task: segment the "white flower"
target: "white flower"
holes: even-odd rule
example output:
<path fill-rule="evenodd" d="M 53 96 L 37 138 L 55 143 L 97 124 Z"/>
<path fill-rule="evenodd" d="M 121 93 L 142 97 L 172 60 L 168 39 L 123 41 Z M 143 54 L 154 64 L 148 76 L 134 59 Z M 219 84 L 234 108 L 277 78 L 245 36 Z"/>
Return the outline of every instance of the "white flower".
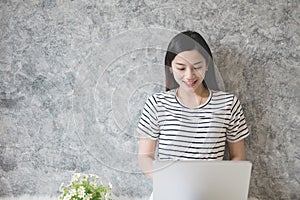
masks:
<path fill-rule="evenodd" d="M 109 193 L 106 193 L 105 198 L 105 200 L 109 200 Z"/>
<path fill-rule="evenodd" d="M 74 174 L 73 174 L 71 183 L 72 182 L 77 182 L 79 180 L 80 174 L 81 173 L 76 173 Z"/>
<path fill-rule="evenodd" d="M 100 177 L 94 174 L 89 174 L 89 177 L 95 179 L 99 178 Z"/>
<path fill-rule="evenodd" d="M 88 178 L 87 175 L 82 175 L 82 181 L 87 181 Z"/>
<path fill-rule="evenodd" d="M 82 186 L 81 185 L 78 189 L 78 196 L 79 198 L 83 198 L 85 195 L 85 188 Z"/>
<path fill-rule="evenodd" d="M 92 198 L 92 194 L 87 194 L 84 198 L 83 200 L 90 200 Z"/>
<path fill-rule="evenodd" d="M 112 185 L 109 181 L 109 187 L 112 188 Z"/>
<path fill-rule="evenodd" d="M 70 192 L 71 197 L 76 196 L 77 192 L 76 189 L 71 189 Z"/>
<path fill-rule="evenodd" d="M 68 195 L 65 196 L 63 200 L 70 200 L 72 196 L 68 194 Z"/>
<path fill-rule="evenodd" d="M 64 183 L 62 183 L 59 188 L 60 191 L 62 192 L 65 186 L 64 187 Z"/>
<path fill-rule="evenodd" d="M 89 177 L 92 178 L 96 178 L 96 175 L 92 174 L 89 174 Z"/>

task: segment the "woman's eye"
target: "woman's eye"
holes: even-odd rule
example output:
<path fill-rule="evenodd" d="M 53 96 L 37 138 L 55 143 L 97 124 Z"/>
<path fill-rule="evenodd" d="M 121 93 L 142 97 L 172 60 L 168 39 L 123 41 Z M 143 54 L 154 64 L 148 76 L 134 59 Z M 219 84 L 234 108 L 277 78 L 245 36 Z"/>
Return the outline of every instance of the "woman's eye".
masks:
<path fill-rule="evenodd" d="M 179 70 L 184 70 L 184 68 L 176 68 Z"/>

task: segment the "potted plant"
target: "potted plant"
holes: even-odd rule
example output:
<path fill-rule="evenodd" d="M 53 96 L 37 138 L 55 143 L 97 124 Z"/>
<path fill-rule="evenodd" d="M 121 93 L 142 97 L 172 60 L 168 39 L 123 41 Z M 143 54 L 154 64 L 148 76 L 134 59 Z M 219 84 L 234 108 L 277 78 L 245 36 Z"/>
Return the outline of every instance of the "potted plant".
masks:
<path fill-rule="evenodd" d="M 88 175 L 79 173 L 75 173 L 74 175 L 73 173 L 72 179 L 70 184 L 65 186 L 63 183 L 60 187 L 60 190 L 62 193 L 59 198 L 59 199 L 64 200 L 112 200 L 112 187 L 111 183 L 107 184 L 108 185 L 103 184 L 98 176 L 94 175 Z"/>

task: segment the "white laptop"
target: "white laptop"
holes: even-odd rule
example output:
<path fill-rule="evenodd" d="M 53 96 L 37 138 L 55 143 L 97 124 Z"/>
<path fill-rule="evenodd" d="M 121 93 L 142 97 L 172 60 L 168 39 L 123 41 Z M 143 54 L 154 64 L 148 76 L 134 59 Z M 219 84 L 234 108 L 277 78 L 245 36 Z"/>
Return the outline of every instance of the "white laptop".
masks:
<path fill-rule="evenodd" d="M 248 200 L 248 192 L 250 181 L 252 163 L 248 161 L 154 161 L 153 178 L 153 200 Z"/>

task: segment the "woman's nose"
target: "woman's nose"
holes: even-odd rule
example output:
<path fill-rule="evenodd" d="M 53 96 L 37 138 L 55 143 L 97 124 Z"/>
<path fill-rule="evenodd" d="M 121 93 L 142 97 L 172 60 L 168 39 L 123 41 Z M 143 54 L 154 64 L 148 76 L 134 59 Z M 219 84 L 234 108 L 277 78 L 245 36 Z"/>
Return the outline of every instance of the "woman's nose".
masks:
<path fill-rule="evenodd" d="M 188 67 L 187 66 L 186 73 L 185 74 L 186 78 L 193 78 L 194 76 L 194 68 Z"/>

